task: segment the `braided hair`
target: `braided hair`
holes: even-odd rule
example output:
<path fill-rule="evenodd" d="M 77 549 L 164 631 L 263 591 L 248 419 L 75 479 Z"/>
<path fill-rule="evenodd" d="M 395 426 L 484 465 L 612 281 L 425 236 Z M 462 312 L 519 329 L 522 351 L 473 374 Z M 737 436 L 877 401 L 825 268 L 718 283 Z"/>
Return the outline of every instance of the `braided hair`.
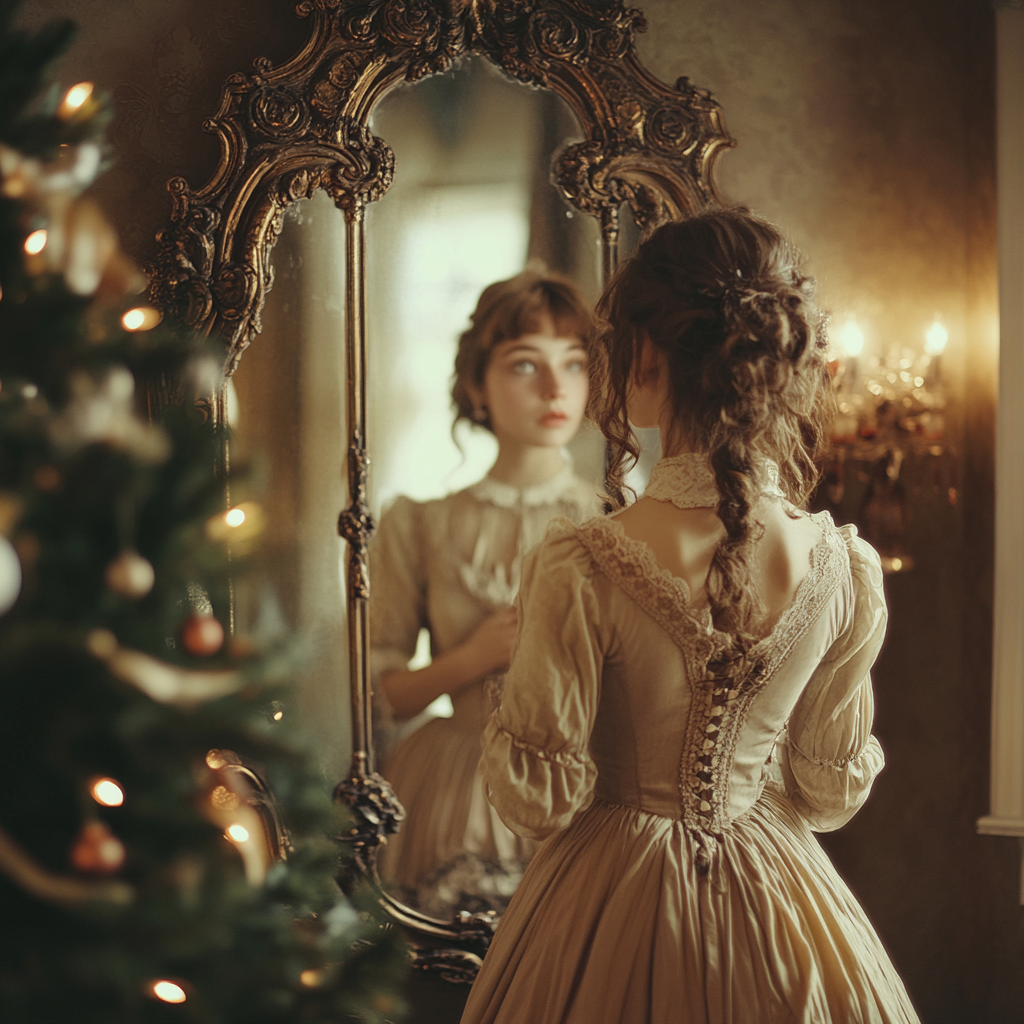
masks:
<path fill-rule="evenodd" d="M 818 479 L 815 459 L 821 452 L 835 402 L 826 364 L 825 321 L 813 303 L 814 281 L 800 272 L 800 255 L 772 225 L 741 208 L 712 210 L 658 228 L 620 268 L 597 305 L 604 331 L 592 367 L 590 413 L 610 442 L 608 488 L 614 502 L 622 507 L 624 473 L 638 458 L 639 445 L 627 419 L 626 394 L 638 371 L 638 350 L 645 337 L 666 356 L 673 420 L 669 446 L 707 453 L 720 496 L 717 512 L 726 532 L 713 557 L 706 587 L 714 625 L 735 638 L 729 659 L 742 661 L 754 640 L 763 612 L 751 583 L 748 553 L 762 530 L 751 512 L 761 488 L 765 460 L 778 463 L 780 485 L 792 504 L 804 506 Z"/>

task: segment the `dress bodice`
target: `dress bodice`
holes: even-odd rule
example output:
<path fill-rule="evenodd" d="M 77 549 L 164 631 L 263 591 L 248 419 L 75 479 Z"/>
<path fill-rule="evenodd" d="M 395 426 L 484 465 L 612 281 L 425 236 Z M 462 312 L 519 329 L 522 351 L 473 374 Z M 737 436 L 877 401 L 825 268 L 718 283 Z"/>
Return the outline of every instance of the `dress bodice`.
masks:
<path fill-rule="evenodd" d="M 434 501 L 416 502 L 401 497 L 385 512 L 370 550 L 371 581 L 371 668 L 374 674 L 406 667 L 414 653 L 421 628 L 429 629 L 432 655 L 440 654 L 462 643 L 486 616 L 513 603 L 518 591 L 524 555 L 541 540 L 551 520 L 560 516 L 578 524 L 599 510 L 596 489 L 577 476 L 567 464 L 557 475 L 539 485 L 520 489 L 487 477 L 471 487 Z M 493 704 L 485 682 L 466 688 L 452 698 L 456 722 L 479 733 Z"/>
<path fill-rule="evenodd" d="M 496 805 L 509 824 L 537 837 L 562 826 L 595 797 L 684 821 L 689 829 L 713 837 L 750 809 L 773 774 L 817 828 L 835 828 L 855 812 L 881 765 L 881 751 L 870 735 L 872 709 L 869 670 L 884 634 L 885 614 L 878 557 L 852 527 L 836 528 L 826 512 L 813 517 L 822 534 L 790 607 L 750 653 L 749 669 L 723 683 L 708 672 L 709 661 L 730 639 L 713 628 L 708 610 L 693 610 L 686 583 L 659 567 L 648 545 L 627 536 L 616 519 L 593 519 L 580 527 L 557 523 L 525 568 L 518 649 L 506 681 L 502 705 L 488 727 L 485 769 Z M 678 497 L 706 495 L 709 470 L 692 472 Z M 533 785 L 552 788 L 544 794 L 529 791 Z"/>

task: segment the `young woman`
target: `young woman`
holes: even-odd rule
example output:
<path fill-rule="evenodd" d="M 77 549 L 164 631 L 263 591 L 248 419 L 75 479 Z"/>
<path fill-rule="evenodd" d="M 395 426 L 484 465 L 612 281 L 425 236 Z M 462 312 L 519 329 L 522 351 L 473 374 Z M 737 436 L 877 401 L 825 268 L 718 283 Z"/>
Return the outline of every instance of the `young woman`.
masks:
<path fill-rule="evenodd" d="M 440 500 L 420 503 L 400 498 L 385 514 L 372 547 L 371 662 L 378 698 L 395 721 L 411 720 L 441 694 L 451 695 L 455 715 L 430 721 L 400 742 L 387 759 L 383 771 L 408 813 L 401 832 L 389 842 L 380 860 L 381 875 L 419 909 L 448 918 L 457 910 L 504 909 L 536 844 L 510 833 L 487 802 L 479 774 L 480 739 L 510 657 L 516 627 L 515 598 L 524 553 L 539 541 L 555 516 L 579 522 L 599 512 L 596 488 L 575 475 L 561 451 L 579 429 L 588 399 L 588 361 L 593 319 L 572 283 L 559 277 L 529 271 L 486 288 L 459 343 L 453 388 L 456 420 L 468 419 L 496 435 L 499 456 L 487 476 L 476 485 Z M 415 672 L 408 668 L 421 627 L 430 630 L 432 662 Z"/>
<path fill-rule="evenodd" d="M 629 426 L 660 427 L 664 453 L 642 498 L 616 516 L 554 527 L 524 565 L 518 642 L 499 707 L 486 728 L 482 769 L 494 807 L 517 834 L 543 842 L 503 918 L 467 1004 L 463 1022 L 805 1024 L 917 1021 L 904 987 L 867 919 L 811 834 L 843 825 L 864 801 L 884 759 L 872 733 L 871 671 L 887 621 L 878 556 L 852 529 L 800 511 L 816 479 L 812 461 L 832 402 L 819 319 L 795 254 L 774 228 L 742 211 L 717 211 L 659 228 L 615 277 L 599 307 L 610 326 L 596 366 L 595 415 L 622 460 L 636 453 Z"/>

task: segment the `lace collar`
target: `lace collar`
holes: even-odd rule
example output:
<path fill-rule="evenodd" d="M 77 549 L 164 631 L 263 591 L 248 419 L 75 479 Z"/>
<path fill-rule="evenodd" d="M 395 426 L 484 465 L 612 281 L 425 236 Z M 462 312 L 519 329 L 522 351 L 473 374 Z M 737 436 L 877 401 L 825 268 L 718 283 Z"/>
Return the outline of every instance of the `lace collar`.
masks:
<path fill-rule="evenodd" d="M 576 492 L 576 477 L 570 464 L 565 463 L 562 469 L 549 479 L 538 484 L 521 488 L 496 480 L 489 475 L 485 477 L 469 489 L 471 494 L 480 501 L 485 501 L 500 507 L 512 509 L 550 505 L 560 501 L 574 501 Z"/>
<path fill-rule="evenodd" d="M 653 468 L 644 496 L 671 503 L 680 508 L 717 507 L 720 499 L 713 471 L 704 453 L 685 453 L 672 457 L 662 458 Z M 779 485 L 779 473 L 777 465 L 768 459 L 760 464 L 761 494 L 781 497 L 785 496 Z"/>

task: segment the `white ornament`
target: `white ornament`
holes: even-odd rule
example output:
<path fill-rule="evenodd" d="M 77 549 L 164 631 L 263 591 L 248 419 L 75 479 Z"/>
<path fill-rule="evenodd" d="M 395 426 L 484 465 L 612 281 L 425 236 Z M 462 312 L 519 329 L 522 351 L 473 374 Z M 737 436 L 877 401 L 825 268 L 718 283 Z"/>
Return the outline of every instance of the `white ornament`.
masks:
<path fill-rule="evenodd" d="M 0 535 L 0 615 L 6 613 L 15 603 L 21 590 L 22 578 L 22 573 L 20 561 L 14 548 L 5 536 Z"/>
<path fill-rule="evenodd" d="M 138 599 L 149 593 L 155 581 L 155 574 L 152 565 L 135 551 L 125 551 L 106 566 L 105 577 L 108 586 L 115 592 L 131 599 Z"/>

